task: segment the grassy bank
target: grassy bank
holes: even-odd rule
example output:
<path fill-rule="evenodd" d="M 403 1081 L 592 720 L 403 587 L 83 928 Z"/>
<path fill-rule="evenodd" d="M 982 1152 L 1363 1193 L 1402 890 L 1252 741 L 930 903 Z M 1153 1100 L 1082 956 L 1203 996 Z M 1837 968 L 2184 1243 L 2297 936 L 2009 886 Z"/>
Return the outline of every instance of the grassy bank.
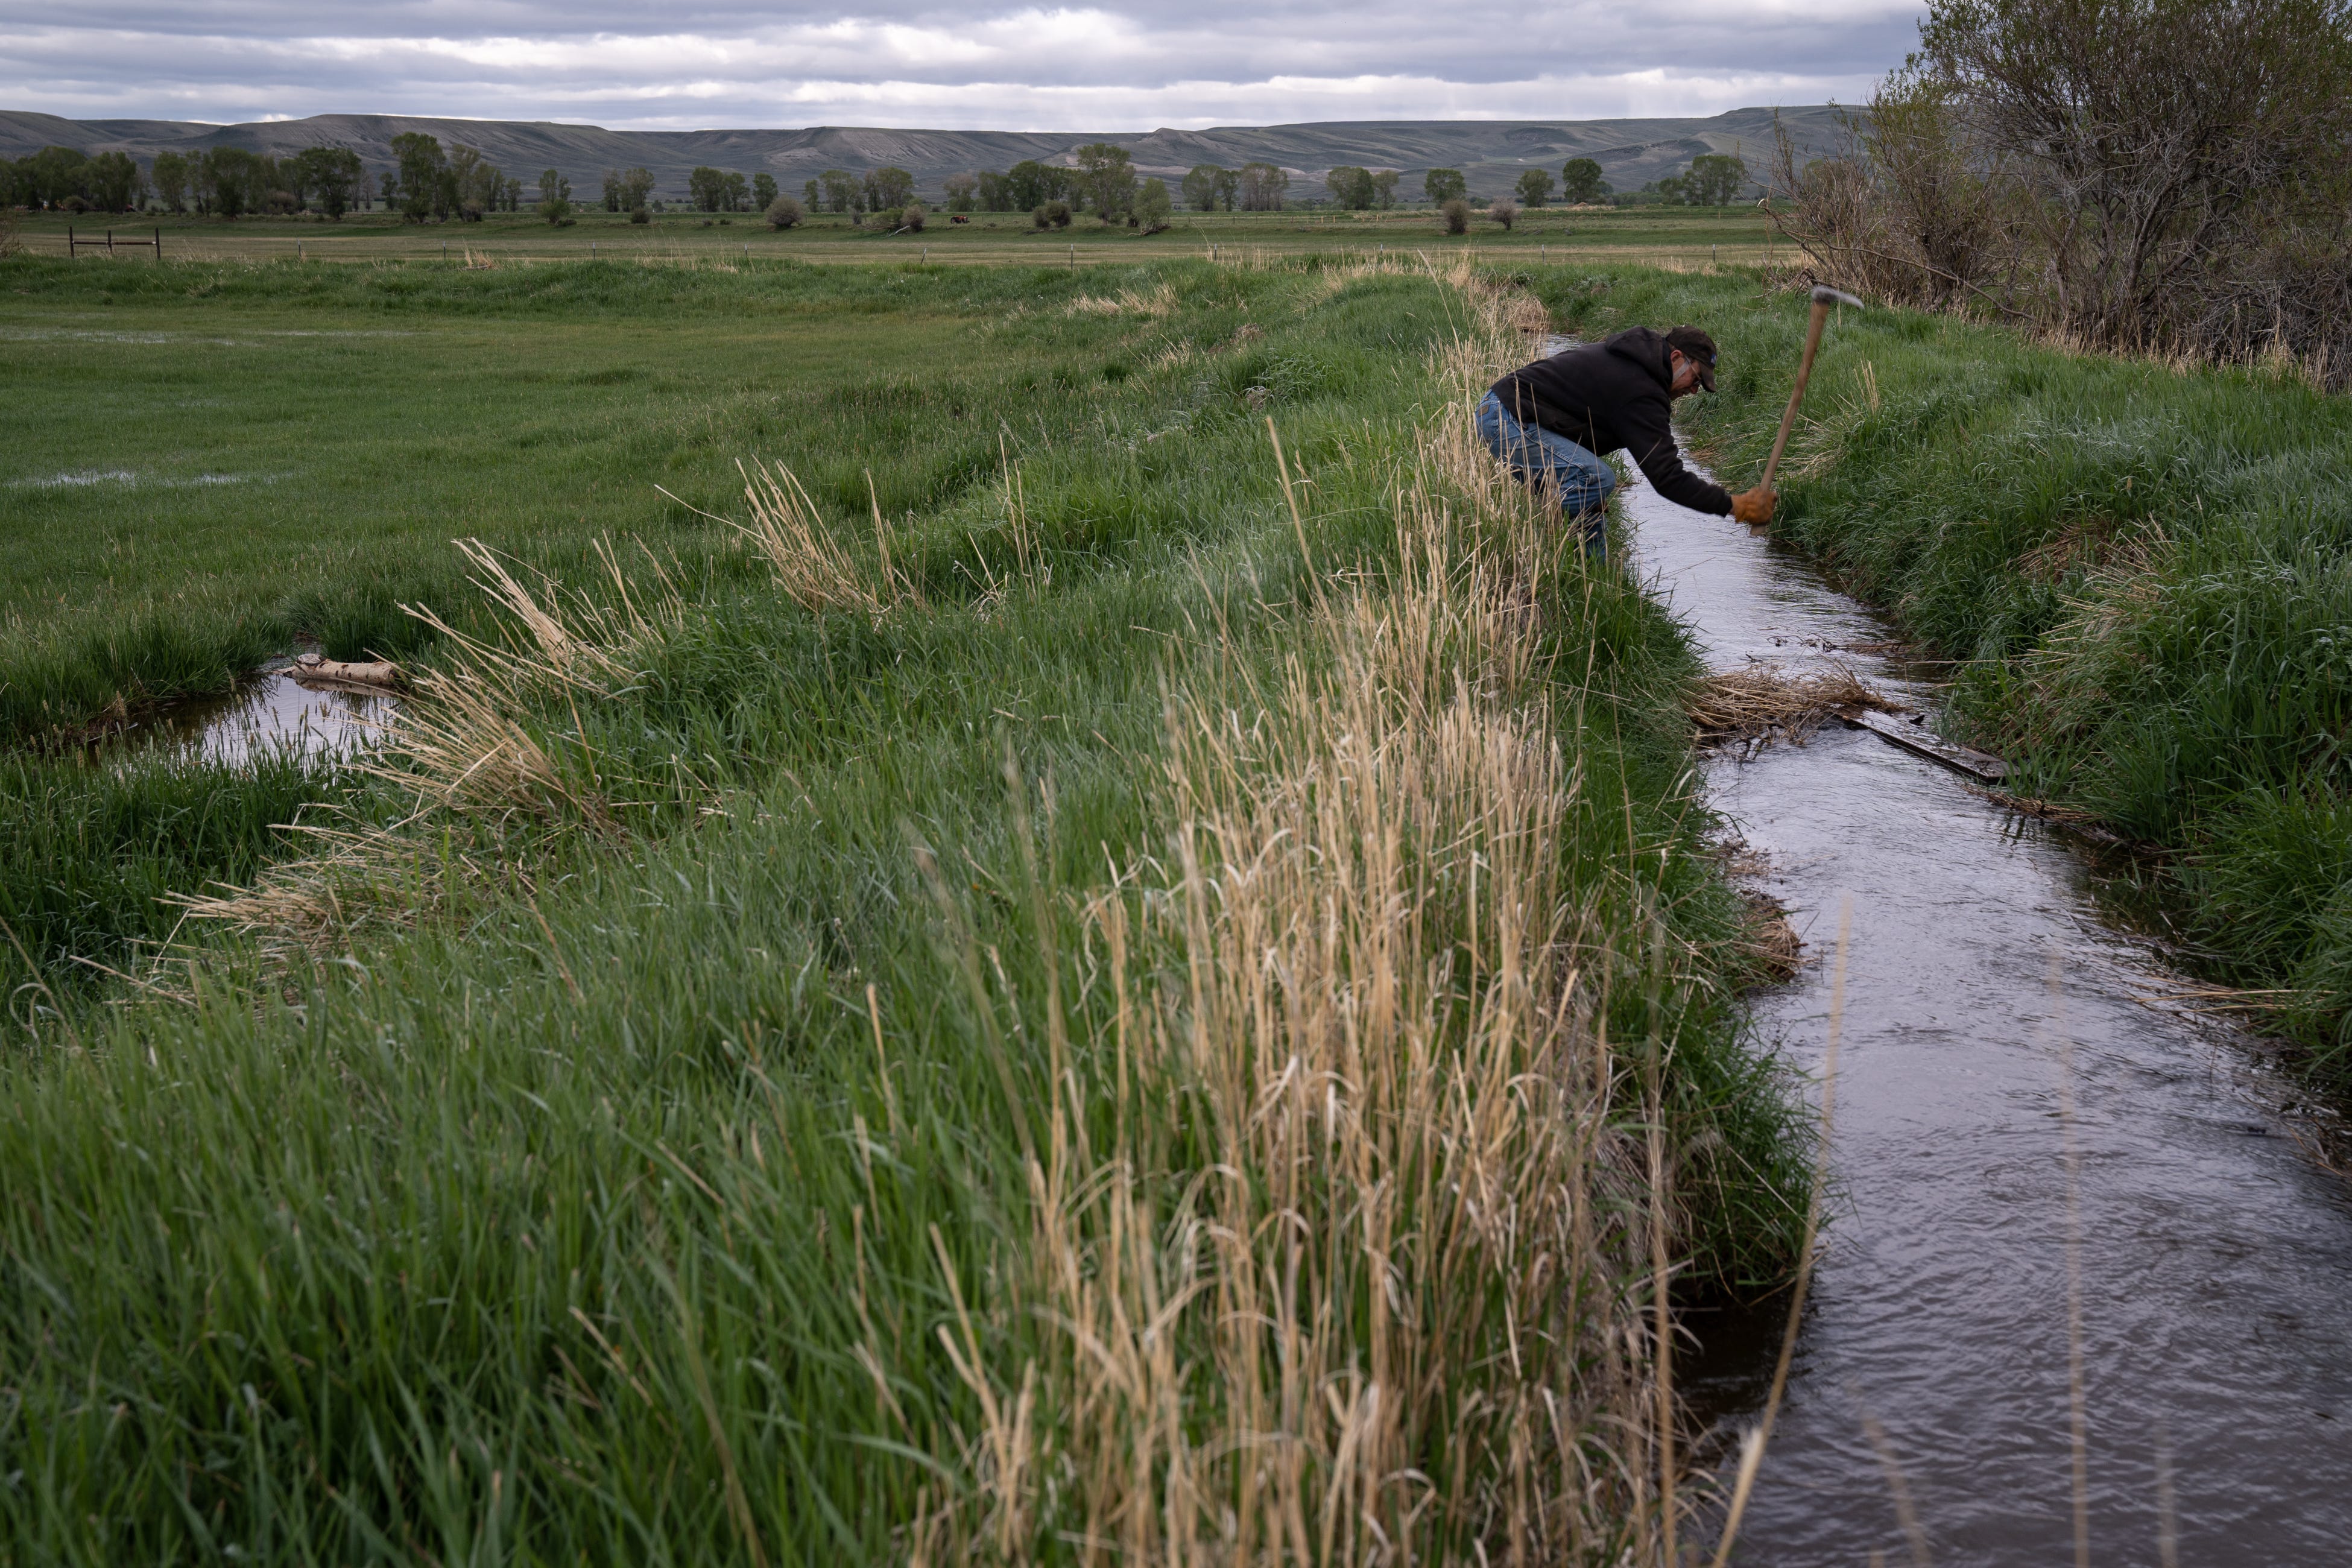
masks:
<path fill-rule="evenodd" d="M 2342 1072 L 2352 1010 L 2352 765 L 2344 748 L 2352 686 L 2352 405 L 2280 374 L 2177 367 L 2058 353 L 1990 327 L 1898 311 L 1843 312 L 1828 335 L 1775 525 L 1955 664 L 1951 721 L 1969 738 L 2012 761 L 2011 791 L 2162 852 L 2119 873 L 2145 887 L 2190 956 L 2311 1047 L 2323 1069 Z M 1743 282 L 1625 273 L 1547 284 L 1547 299 L 1588 331 L 1669 318 L 1706 322 L 1724 344 L 1725 396 L 1696 411 L 1691 426 L 1739 484 L 1759 473 L 1801 344 L 1803 301 Z"/>
<path fill-rule="evenodd" d="M 1762 1277 L 1787 1256 L 1799 1183 L 1775 1086 L 1738 1044 L 1732 992 L 1749 971 L 1738 904 L 1712 871 L 1675 697 L 1692 658 L 1657 608 L 1538 528 L 1471 442 L 1469 395 L 1522 346 L 1479 283 L 1378 268 L 1242 271 L 1172 263 L 1055 296 L 1024 278 L 976 321 L 1002 363 L 953 429 L 1019 437 L 1008 465 L 881 510 L 834 481 L 893 461 L 895 440 L 746 443 L 814 481 L 745 500 L 726 450 L 702 452 L 671 489 L 758 531 L 561 569 L 562 587 L 500 556 L 475 557 L 469 641 L 441 639 L 381 765 L 313 839 L 212 903 L 139 994 L 68 999 L 0 1068 L 0 1560 L 394 1558 L 513 1562 L 1360 1558 L 1400 1540 L 1425 1558 L 1607 1556 L 1656 1526 L 1643 1305 L 1659 1228 L 1685 1279 Z"/>

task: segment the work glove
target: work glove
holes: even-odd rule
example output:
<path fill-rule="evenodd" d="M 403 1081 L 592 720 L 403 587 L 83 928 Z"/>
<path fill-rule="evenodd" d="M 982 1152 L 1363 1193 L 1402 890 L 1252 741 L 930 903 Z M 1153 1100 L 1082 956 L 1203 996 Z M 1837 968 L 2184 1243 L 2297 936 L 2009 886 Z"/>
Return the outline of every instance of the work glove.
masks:
<path fill-rule="evenodd" d="M 1737 521 L 1748 525 L 1764 525 L 1771 521 L 1778 495 L 1760 487 L 1731 495 L 1731 513 Z"/>

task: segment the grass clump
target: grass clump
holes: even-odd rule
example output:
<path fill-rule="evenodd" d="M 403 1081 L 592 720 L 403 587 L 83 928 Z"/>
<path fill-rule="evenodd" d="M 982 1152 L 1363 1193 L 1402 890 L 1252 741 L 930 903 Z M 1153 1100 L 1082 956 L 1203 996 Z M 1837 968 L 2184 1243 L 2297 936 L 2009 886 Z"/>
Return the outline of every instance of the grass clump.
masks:
<path fill-rule="evenodd" d="M 2352 405 L 2284 371 L 2221 370 L 2063 353 L 1985 325 L 1899 310 L 1847 311 L 1830 331 L 1789 468 L 1778 531 L 1816 553 L 1855 591 L 1894 610 L 1906 630 L 1952 659 L 1951 717 L 1969 740 L 2011 760 L 2010 788 L 2162 853 L 2121 874 L 2154 893 L 2186 952 L 2312 1047 L 2323 1069 L 2343 1069 L 2352 1005 L 2352 780 L 2342 744 L 2352 705 Z M 1690 421 L 1734 480 L 1759 468 L 1801 345 L 1803 301 L 1728 279 L 1627 272 L 1549 284 L 1556 307 L 1591 331 L 1636 321 L 1698 320 L 1724 342 L 1723 392 Z"/>
<path fill-rule="evenodd" d="M 0 1540 L 28 1559 L 404 1556 L 558 1562 L 1314 1557 L 1621 1554 L 1656 1527 L 1646 1318 L 1656 1240 L 1685 1281 L 1762 1279 L 1785 1265 L 1803 1207 L 1802 1160 L 1770 1070 L 1738 1047 L 1733 992 L 1754 971 L 1746 914 L 1712 869 L 1677 702 L 1696 661 L 1661 609 L 1549 534 L 1475 442 L 1469 397 L 1520 346 L 1481 285 L 1380 268 L 1252 275 L 1253 349 L 1325 368 L 1256 407 L 1218 374 L 1237 336 L 1229 277 L 1180 262 L 1128 280 L 1173 308 L 1087 418 L 1001 456 L 993 479 L 886 518 L 771 465 L 750 522 L 714 458 L 697 503 L 752 531 L 742 553 L 680 565 L 656 551 L 551 582 L 483 547 L 479 623 L 446 625 L 371 773 L 336 799 L 331 840 L 222 896 L 163 974 L 175 999 L 100 997 L 0 1061 Z M 982 406 L 1016 429 L 1021 395 Z"/>

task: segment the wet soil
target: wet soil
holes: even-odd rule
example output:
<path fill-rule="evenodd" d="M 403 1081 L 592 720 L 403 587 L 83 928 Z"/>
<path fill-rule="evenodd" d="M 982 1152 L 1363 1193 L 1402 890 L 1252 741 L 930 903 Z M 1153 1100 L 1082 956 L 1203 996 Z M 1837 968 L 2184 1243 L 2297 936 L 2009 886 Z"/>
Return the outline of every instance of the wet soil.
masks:
<path fill-rule="evenodd" d="M 2305 1105 L 2257 1037 L 2163 996 L 2183 987 L 2146 941 L 2104 920 L 2090 866 L 2065 842 L 1970 793 L 1965 779 L 1866 732 L 1830 727 L 1802 746 L 1718 754 L 1707 768 L 1714 802 L 1766 864 L 1761 889 L 1790 909 L 1811 961 L 1794 984 L 1756 999 L 1754 1028 L 1804 1073 L 1822 1066 L 1840 910 L 1852 909 L 1828 1226 L 1787 1395 L 1734 1561 L 1767 1564 L 2050 1564 L 2074 1558 L 2067 1253 L 2077 1214 L 2092 1560 L 2195 1564 L 2332 1563 L 2352 1560 L 2352 1190 L 2315 1155 L 2340 1130 Z M 1732 522 L 1677 509 L 1638 482 L 1627 494 L 1633 563 L 1688 623 L 1717 668 L 1759 657 L 1800 672 L 1833 658 L 1933 712 L 1932 667 L 1903 664 L 1889 628 L 1828 586 L 1802 559 Z M 1786 1305 L 1756 1308 L 1692 1314 L 1700 1346 L 1679 1379 L 1728 1484 L 1730 1446 L 1761 1412 Z M 2078 1154 L 2079 1200 L 2070 1207 L 2069 1136 Z"/>

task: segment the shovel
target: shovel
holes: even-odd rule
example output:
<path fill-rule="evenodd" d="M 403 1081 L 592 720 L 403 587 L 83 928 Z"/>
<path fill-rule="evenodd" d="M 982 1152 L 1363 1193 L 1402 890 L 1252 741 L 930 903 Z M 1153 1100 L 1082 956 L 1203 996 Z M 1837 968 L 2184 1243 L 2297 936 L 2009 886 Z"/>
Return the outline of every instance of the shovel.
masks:
<path fill-rule="evenodd" d="M 1863 308 L 1864 300 L 1823 284 L 1812 288 L 1811 320 L 1800 370 L 1759 488 L 1768 494 L 1771 492 L 1774 476 L 1788 441 L 1804 394 L 1831 307 L 1841 304 Z"/>

